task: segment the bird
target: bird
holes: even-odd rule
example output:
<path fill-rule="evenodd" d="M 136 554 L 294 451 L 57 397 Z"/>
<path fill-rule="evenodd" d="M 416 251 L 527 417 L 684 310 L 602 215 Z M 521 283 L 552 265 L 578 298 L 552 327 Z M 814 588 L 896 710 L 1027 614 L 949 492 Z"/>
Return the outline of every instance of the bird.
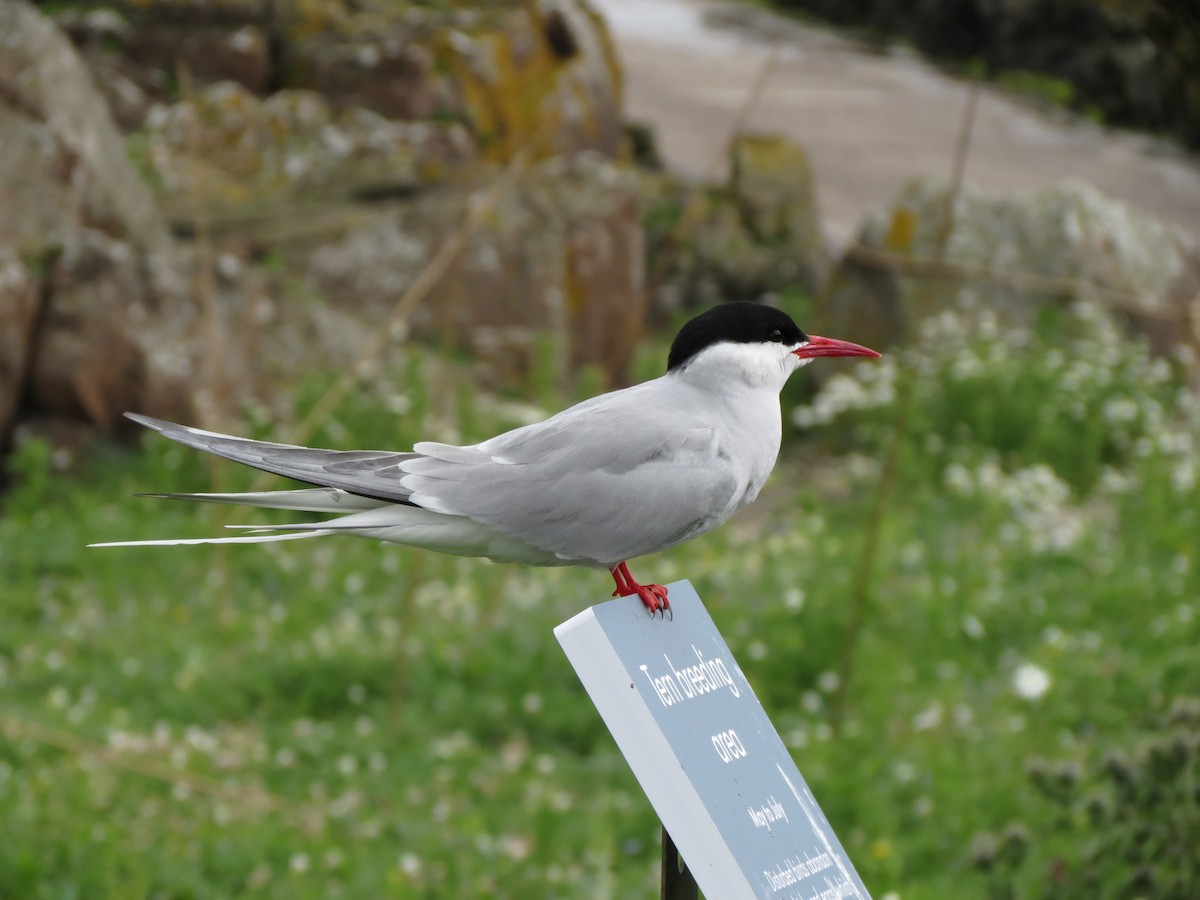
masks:
<path fill-rule="evenodd" d="M 246 532 L 237 536 L 104 542 L 92 547 L 272 542 L 350 534 L 457 555 L 537 566 L 578 566 L 608 569 L 616 585 L 613 597 L 637 597 L 652 616 L 670 614 L 668 591 L 662 584 L 640 584 L 629 571 L 628 560 L 664 551 L 716 528 L 756 498 L 777 461 L 782 435 L 780 392 L 792 373 L 822 357 L 879 357 L 880 353 L 851 342 L 806 334 L 786 312 L 760 303 L 729 300 L 686 321 L 672 342 L 663 376 L 593 397 L 545 419 L 467 446 L 418 441 L 410 451 L 330 450 L 247 439 L 130 413 L 126 417 L 174 441 L 261 470 L 307 483 L 311 488 L 242 493 L 155 493 L 138 495 L 340 515 L 330 519 L 291 524 L 228 526 Z"/>

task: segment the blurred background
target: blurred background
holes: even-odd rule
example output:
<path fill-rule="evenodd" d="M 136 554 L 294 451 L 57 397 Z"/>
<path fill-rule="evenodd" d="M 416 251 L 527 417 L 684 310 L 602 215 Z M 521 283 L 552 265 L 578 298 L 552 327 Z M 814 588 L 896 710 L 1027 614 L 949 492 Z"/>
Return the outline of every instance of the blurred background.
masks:
<path fill-rule="evenodd" d="M 658 822 L 550 634 L 554 625 L 608 595 L 603 573 L 504 567 L 358 542 L 85 551 L 88 541 L 202 535 L 272 515 L 131 499 L 134 491 L 266 489 L 278 482 L 127 429 L 126 409 L 236 433 L 316 446 L 405 448 L 418 439 L 470 442 L 542 417 L 592 393 L 660 374 L 673 330 L 695 311 L 731 298 L 779 304 L 807 329 L 882 349 L 883 361 L 813 365 L 784 393 L 784 454 L 761 501 L 718 533 L 641 563 L 642 578 L 694 582 L 876 898 L 1200 898 L 1200 373 L 1200 12 L 1170 0 L 881 0 L 705 3 L 698 0 L 115 0 L 0 1 L 0 898 L 637 897 L 658 891 Z"/>

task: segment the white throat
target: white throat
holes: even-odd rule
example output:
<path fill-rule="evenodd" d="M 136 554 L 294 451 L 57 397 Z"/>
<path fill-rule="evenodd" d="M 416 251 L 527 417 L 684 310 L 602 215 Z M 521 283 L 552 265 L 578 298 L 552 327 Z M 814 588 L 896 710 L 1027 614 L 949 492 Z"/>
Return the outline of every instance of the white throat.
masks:
<path fill-rule="evenodd" d="M 792 373 L 812 360 L 799 358 L 792 353 L 800 344 L 720 342 L 707 347 L 698 353 L 676 372 L 677 376 L 690 382 L 719 392 L 737 387 L 769 390 L 778 394 Z"/>

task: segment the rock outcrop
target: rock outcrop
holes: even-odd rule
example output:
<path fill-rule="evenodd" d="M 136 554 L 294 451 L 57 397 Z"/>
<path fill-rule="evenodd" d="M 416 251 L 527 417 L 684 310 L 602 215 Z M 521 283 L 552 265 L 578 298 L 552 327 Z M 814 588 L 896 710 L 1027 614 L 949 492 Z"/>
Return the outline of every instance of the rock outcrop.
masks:
<path fill-rule="evenodd" d="M 56 6 L 53 21 L 23 0 L 0 0 L 0 351 L 0 453 L 10 444 L 16 422 L 68 423 L 110 432 L 126 409 L 211 422 L 225 384 L 252 393 L 264 374 L 343 365 L 363 349 L 359 339 L 377 329 L 508 160 L 520 149 L 527 166 L 418 309 L 412 327 L 463 344 L 501 376 L 528 371 L 541 347 L 537 333 L 554 333 L 563 366 L 594 365 L 619 382 L 644 322 L 642 231 L 635 178 L 616 161 L 620 144 L 619 74 L 603 23 L 581 0 L 513 0 L 486 6 L 404 6 L 381 0 L 325 0 L 297 5 L 251 0 L 118 0 L 107 7 Z"/>
<path fill-rule="evenodd" d="M 541 334 L 555 334 L 566 367 L 597 366 L 612 384 L 620 381 L 644 326 L 643 248 L 637 180 L 596 153 L 547 160 L 535 165 L 478 228 L 461 255 L 418 310 L 412 324 L 418 332 L 459 343 L 501 375 L 521 375 L 533 368 Z M 439 246 L 461 225 L 471 195 L 451 188 L 381 209 L 337 239 L 290 241 L 284 252 L 289 271 L 305 280 L 308 290 L 340 309 L 380 318 L 387 315 Z"/>
<path fill-rule="evenodd" d="M 508 0 L 492 4 L 400 4 L 385 0 L 316 0 L 304 3 L 278 3 L 261 0 L 114 0 L 105 11 L 69 7 L 57 15 L 88 57 L 122 122 L 137 127 L 153 104 L 175 101 L 184 77 L 198 87 L 231 81 L 260 98 L 287 88 L 317 92 L 337 113 L 362 108 L 396 121 L 459 121 L 469 128 L 483 153 L 502 160 L 550 121 L 540 153 L 547 156 L 589 149 L 613 156 L 620 142 L 620 80 L 615 55 L 602 19 L 581 0 Z"/>
<path fill-rule="evenodd" d="M 1071 181 L 1054 188 L 1022 196 L 987 196 L 965 187 L 952 196 L 945 182 L 921 180 L 912 182 L 891 207 L 872 215 L 835 271 L 820 313 L 821 327 L 855 333 L 869 346 L 892 347 L 915 334 L 921 320 L 947 309 L 987 309 L 1016 324 L 1032 324 L 1046 305 L 1082 300 L 1095 303 L 1132 332 L 1146 335 L 1155 349 L 1166 353 L 1181 344 L 1200 348 L 1200 250 L 1183 230 L 1112 200 L 1084 182 Z"/>
<path fill-rule="evenodd" d="M 659 315 L 680 308 L 696 308 L 727 300 L 757 300 L 790 289 L 813 293 L 825 282 L 831 264 L 821 231 L 815 182 L 803 147 L 783 136 L 750 133 L 735 138 L 730 147 L 730 176 L 726 184 L 715 187 L 682 183 L 659 173 L 648 173 L 643 180 L 649 242 L 658 265 L 652 276 L 656 290 L 652 301 Z"/>
<path fill-rule="evenodd" d="M 323 96 L 310 90 L 284 89 L 262 99 L 235 81 L 224 81 L 197 90 L 185 101 L 152 107 L 136 137 L 159 201 L 176 230 L 186 230 L 198 201 L 218 227 L 291 215 L 297 207 L 313 209 L 332 204 L 412 195 L 447 181 L 469 179 L 481 159 L 474 140 L 463 124 L 396 121 L 360 107 L 337 113 Z"/>
<path fill-rule="evenodd" d="M 36 277 L 11 247 L 0 247 L 0 453 L 4 450 L 13 427 L 28 379 L 33 353 L 37 319 L 40 306 L 39 288 Z"/>
<path fill-rule="evenodd" d="M 123 141 L 90 74 L 71 44 L 53 24 L 25 3 L 6 0 L 0 10 L 4 26 L 0 31 L 0 131 L 4 136 L 4 148 L 0 158 L 0 182 L 4 195 L 3 241 L 33 251 L 54 243 L 78 228 L 93 227 L 127 236 L 152 249 L 162 249 L 167 238 L 152 195 L 128 161 Z"/>
<path fill-rule="evenodd" d="M 54 24 L 25 3 L 0 0 L 0 134 L 0 191 L 4 213 L 0 234 L 0 254 L 4 275 L 0 344 L 5 347 L 5 377 L 0 383 L 0 446 L 7 445 L 19 404 L 30 403 L 33 410 L 67 413 L 109 428 L 121 411 L 143 399 L 136 386 L 150 377 L 144 347 L 161 339 L 153 310 L 178 283 L 173 249 L 153 196 L 126 157 L 125 146 L 89 73 L 70 42 Z M 144 321 L 135 332 L 122 323 L 133 315 Z"/>

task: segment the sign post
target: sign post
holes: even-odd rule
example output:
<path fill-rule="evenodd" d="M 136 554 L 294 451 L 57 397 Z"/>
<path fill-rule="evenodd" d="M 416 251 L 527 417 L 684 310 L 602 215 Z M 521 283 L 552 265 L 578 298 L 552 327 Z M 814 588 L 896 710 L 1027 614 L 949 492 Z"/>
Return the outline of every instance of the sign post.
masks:
<path fill-rule="evenodd" d="M 664 840 L 663 890 L 666 897 L 675 846 L 700 890 L 710 898 L 778 900 L 870 900 L 870 896 L 775 729 L 689 581 L 669 585 L 674 620 L 651 618 L 641 605 L 624 598 L 593 606 L 555 628 L 555 634 L 674 844 Z M 682 891 L 686 886 L 672 881 L 671 890 Z"/>
<path fill-rule="evenodd" d="M 699 891 L 697 883 L 685 864 L 668 831 L 662 827 L 662 851 L 660 900 L 698 900 Z"/>

